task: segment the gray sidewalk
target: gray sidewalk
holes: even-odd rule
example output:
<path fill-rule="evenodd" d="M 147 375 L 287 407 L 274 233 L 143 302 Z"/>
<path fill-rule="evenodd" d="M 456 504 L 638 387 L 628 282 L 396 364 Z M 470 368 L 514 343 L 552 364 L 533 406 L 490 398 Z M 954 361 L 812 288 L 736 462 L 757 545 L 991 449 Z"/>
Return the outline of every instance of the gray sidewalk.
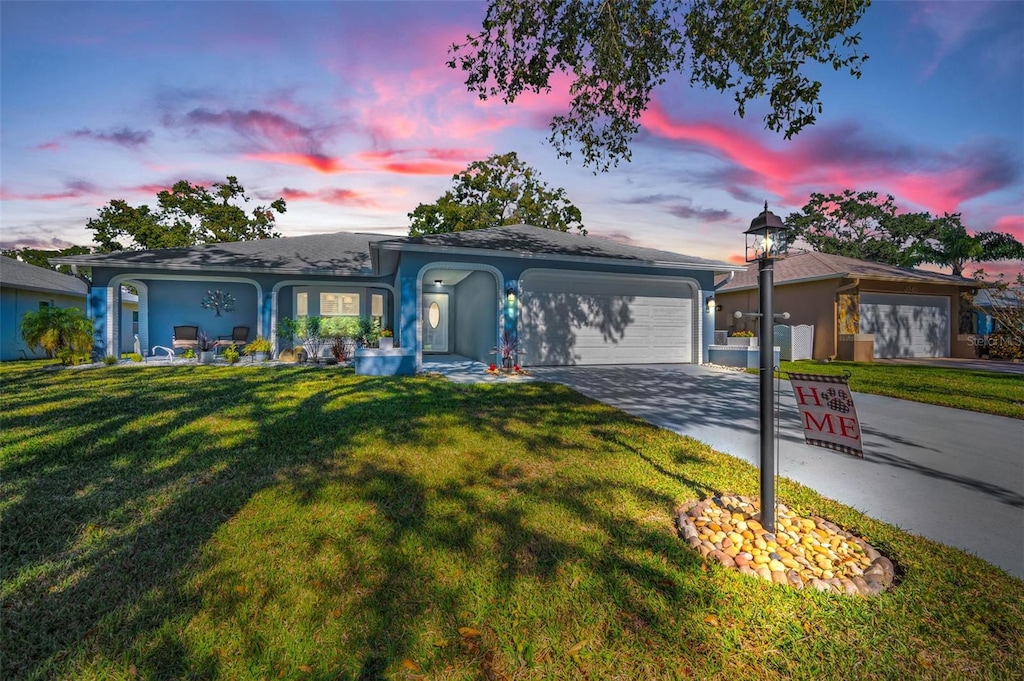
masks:
<path fill-rule="evenodd" d="M 1024 421 L 858 393 L 854 396 L 861 423 L 866 458 L 862 459 L 805 444 L 796 405 L 788 381 L 781 382 L 780 474 L 802 483 L 831 498 L 911 532 L 966 550 L 1024 579 Z M 756 465 L 758 461 L 758 388 L 756 376 L 690 365 L 639 366 L 540 368 L 533 371 L 538 380 L 559 382 L 679 434 L 688 435 Z"/>

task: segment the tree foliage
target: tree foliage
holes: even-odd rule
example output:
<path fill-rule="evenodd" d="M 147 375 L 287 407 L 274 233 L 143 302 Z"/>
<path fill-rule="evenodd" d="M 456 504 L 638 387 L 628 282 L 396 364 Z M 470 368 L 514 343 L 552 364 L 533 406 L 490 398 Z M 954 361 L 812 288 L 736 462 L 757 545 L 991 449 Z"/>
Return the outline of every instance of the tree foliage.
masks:
<path fill-rule="evenodd" d="M 776 0 L 768 3 L 731 0 L 490 0 L 480 31 L 451 46 L 448 66 L 465 72 L 467 89 L 482 99 L 499 98 L 510 104 L 525 92 L 545 93 L 551 90 L 553 76 L 563 72 L 571 77 L 569 112 L 552 118 L 550 141 L 561 156 L 568 158 L 579 147 L 584 163 L 602 170 L 630 157 L 629 145 L 653 92 L 672 72 L 688 72 L 691 86 L 733 93 L 737 114 L 744 117 L 748 102 L 766 97 L 770 108 L 763 121 L 768 129 L 784 132 L 787 139 L 815 121 L 822 108 L 819 82 L 806 74 L 818 63 L 861 77 L 861 66 L 867 57 L 856 50 L 861 36 L 853 30 L 869 4 L 869 0 Z"/>
<path fill-rule="evenodd" d="M 273 238 L 281 236 L 273 231 L 276 215 L 286 212 L 286 202 L 281 197 L 267 206 L 259 205 L 247 213 L 242 204 L 251 201 L 235 176 L 228 176 L 226 183 L 213 183 L 212 189 L 183 180 L 175 183 L 170 191 L 165 190 L 157 193 L 158 209 L 154 212 L 148 205 L 132 206 L 122 199 L 112 200 L 99 210 L 98 216 L 87 222 L 100 252 L 127 250 L 184 247 L 201 244 Z"/>
<path fill-rule="evenodd" d="M 27 312 L 21 318 L 21 336 L 25 343 L 33 350 L 40 348 L 51 358 L 58 357 L 66 364 L 71 364 L 75 356 L 86 355 L 91 352 L 93 344 L 93 324 L 79 308 L 69 308 L 45 307 L 35 312 Z"/>
<path fill-rule="evenodd" d="M 1018 273 L 1015 279 L 1009 280 L 1003 273 L 994 279 L 988 279 L 982 270 L 975 275 L 987 288 L 987 305 L 981 306 L 975 305 L 975 311 L 990 316 L 993 322 L 993 332 L 987 340 L 989 353 L 993 358 L 1024 359 L 1024 273 Z"/>
<path fill-rule="evenodd" d="M 419 205 L 409 216 L 411 220 L 410 235 L 414 236 L 471 230 L 500 225 L 525 224 L 562 231 L 574 229 L 586 235 L 580 210 L 568 200 L 563 188 L 553 189 L 541 180 L 538 172 L 520 160 L 514 151 L 471 163 L 464 171 L 453 176 L 454 187 L 443 194 L 435 203 Z"/>
<path fill-rule="evenodd" d="M 50 265 L 49 259 L 58 257 L 88 254 L 93 251 L 88 247 L 75 245 L 62 249 L 36 249 L 30 247 L 0 250 L 0 254 L 32 265 L 57 271 L 67 274 L 71 274 L 71 266 L 63 265 Z"/>
<path fill-rule="evenodd" d="M 875 191 L 854 192 L 846 189 L 842 194 L 812 194 L 808 203 L 797 213 L 790 214 L 785 220 L 793 239 L 800 239 L 815 251 L 907 267 L 920 264 L 926 251 L 926 243 L 935 231 L 929 213 L 899 213 L 893 196 L 888 195 L 881 199 Z"/>
<path fill-rule="evenodd" d="M 815 251 L 906 267 L 928 264 L 949 267 L 954 275 L 962 276 L 966 264 L 1013 259 L 1024 260 L 1024 246 L 1011 235 L 997 232 L 981 232 L 971 235 L 963 224 L 959 213 L 946 213 L 935 218 L 929 212 L 901 213 L 892 195 L 882 198 L 874 191 L 855 192 L 846 190 L 840 194 L 814 193 L 799 213 L 792 213 L 785 220 L 794 240 L 801 240 Z"/>

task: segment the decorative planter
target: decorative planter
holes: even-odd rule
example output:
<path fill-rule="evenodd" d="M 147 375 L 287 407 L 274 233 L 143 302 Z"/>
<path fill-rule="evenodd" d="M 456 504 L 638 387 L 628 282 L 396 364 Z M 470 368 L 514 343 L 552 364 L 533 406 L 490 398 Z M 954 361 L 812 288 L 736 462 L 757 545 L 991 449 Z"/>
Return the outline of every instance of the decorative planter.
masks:
<path fill-rule="evenodd" d="M 403 375 L 416 375 L 416 355 L 414 350 L 407 348 L 382 349 L 378 348 L 360 348 L 355 351 L 354 360 L 356 375 L 390 376 Z"/>
<path fill-rule="evenodd" d="M 253 356 L 253 360 L 257 362 L 266 362 L 269 358 L 269 353 L 265 352 L 256 352 Z"/>
<path fill-rule="evenodd" d="M 730 346 L 753 347 L 758 347 L 757 337 L 734 337 L 736 336 L 726 338 L 726 345 Z"/>
<path fill-rule="evenodd" d="M 216 354 L 215 351 L 202 351 L 198 353 L 199 363 L 202 364 L 210 364 L 214 363 Z"/>
<path fill-rule="evenodd" d="M 758 368 L 760 364 L 760 348 L 731 345 L 710 345 L 708 352 L 708 362 L 715 365 L 743 368 Z M 774 347 L 774 362 L 777 367 L 780 360 L 780 347 Z"/>
<path fill-rule="evenodd" d="M 388 350 L 394 348 L 394 337 L 380 337 L 378 340 L 378 348 L 382 350 Z"/>

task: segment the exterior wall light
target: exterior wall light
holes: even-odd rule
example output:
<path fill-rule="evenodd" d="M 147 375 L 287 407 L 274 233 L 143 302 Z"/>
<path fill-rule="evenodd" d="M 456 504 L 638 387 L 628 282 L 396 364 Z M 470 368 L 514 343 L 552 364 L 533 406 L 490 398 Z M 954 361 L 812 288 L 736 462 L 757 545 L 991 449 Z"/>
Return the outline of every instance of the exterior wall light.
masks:
<path fill-rule="evenodd" d="M 514 304 L 516 299 L 516 292 L 514 287 L 510 286 L 506 290 L 506 301 L 510 304 Z"/>
<path fill-rule="evenodd" d="M 442 286 L 442 280 L 440 279 L 435 279 L 434 282 L 435 286 L 439 287 Z"/>

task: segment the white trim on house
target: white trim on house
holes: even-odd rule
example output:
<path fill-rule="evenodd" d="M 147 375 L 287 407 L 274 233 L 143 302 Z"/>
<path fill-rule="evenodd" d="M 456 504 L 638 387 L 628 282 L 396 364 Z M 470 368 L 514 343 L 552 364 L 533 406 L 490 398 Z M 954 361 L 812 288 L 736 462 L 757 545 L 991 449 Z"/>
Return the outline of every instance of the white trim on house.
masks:
<path fill-rule="evenodd" d="M 503 276 L 499 270 L 494 266 L 482 263 L 476 263 L 437 261 L 423 266 L 418 272 L 416 278 L 415 318 L 416 350 L 416 369 L 421 370 L 423 363 L 422 338 L 422 323 L 421 314 L 423 291 L 423 277 L 426 272 L 435 269 L 447 269 L 463 271 L 483 271 L 491 273 L 495 279 L 497 320 L 495 332 L 495 343 L 496 347 L 500 338 L 505 318 L 504 315 Z M 396 306 L 400 306 L 400 301 L 396 301 Z"/>
<path fill-rule="evenodd" d="M 262 313 L 263 305 L 263 290 L 259 283 L 252 279 L 240 277 L 230 277 L 158 274 L 134 273 L 119 274 L 112 277 L 108 283 L 108 288 L 115 288 L 119 291 L 122 283 L 128 283 L 139 288 L 139 305 L 140 345 L 144 354 L 148 354 L 149 329 L 148 300 L 148 287 L 136 280 L 141 277 L 151 280 L 191 281 L 245 283 L 253 285 L 257 293 L 257 335 L 262 335 L 263 317 Z M 111 309 L 108 292 L 107 321 L 107 332 L 109 340 L 110 328 Z M 145 330 L 145 340 L 143 340 L 143 330 Z M 115 317 L 119 318 L 119 310 Z"/>
<path fill-rule="evenodd" d="M 278 298 L 280 289 L 286 286 L 316 286 L 320 287 L 343 286 L 350 286 L 349 281 L 337 282 L 322 280 L 291 279 L 275 283 L 270 292 L 271 307 L 270 316 L 270 335 L 266 336 L 272 343 L 272 356 L 276 356 L 278 352 L 277 322 L 279 305 Z M 366 289 L 385 289 L 391 292 L 393 299 L 397 298 L 394 285 L 385 283 L 352 284 L 351 288 Z M 399 309 L 398 301 L 394 299 L 394 310 L 396 314 Z M 400 330 L 396 328 L 393 333 L 400 338 Z M 397 320 L 392 319 L 393 323 Z"/>

